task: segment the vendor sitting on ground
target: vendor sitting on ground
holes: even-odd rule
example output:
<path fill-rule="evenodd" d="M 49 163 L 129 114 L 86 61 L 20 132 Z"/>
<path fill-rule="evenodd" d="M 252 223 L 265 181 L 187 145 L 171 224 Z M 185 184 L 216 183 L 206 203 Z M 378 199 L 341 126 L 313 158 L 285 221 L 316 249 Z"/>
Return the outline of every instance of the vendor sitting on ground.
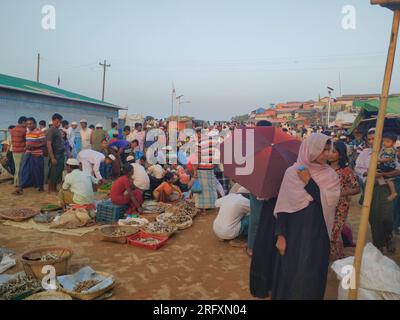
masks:
<path fill-rule="evenodd" d="M 116 205 L 128 205 L 127 214 L 132 214 L 137 212 L 142 214 L 143 210 L 141 207 L 143 200 L 142 192 L 134 186 L 132 178 L 134 172 L 134 168 L 128 163 L 123 166 L 123 175 L 114 182 L 112 186 L 110 195 L 112 203 Z"/>
<path fill-rule="evenodd" d="M 93 204 L 95 199 L 94 200 L 93 184 L 97 184 L 99 181 L 92 176 L 80 170 L 79 162 L 75 159 L 67 159 L 66 165 L 66 169 L 68 173 L 65 177 L 62 187 L 59 192 L 59 197 L 61 205 L 65 210 L 67 205 L 75 204 L 80 205 L 86 205 Z"/>
<path fill-rule="evenodd" d="M 248 232 L 249 218 L 250 208 L 249 191 L 242 187 L 238 189 L 238 193 L 231 193 L 217 200 L 215 204 L 220 209 L 213 225 L 213 230 L 217 237 L 223 240 L 231 240 L 241 236 L 246 236 Z"/>
<path fill-rule="evenodd" d="M 189 191 L 191 178 L 189 173 L 184 169 L 184 167 L 177 163 L 173 163 L 172 165 L 171 163 L 171 169 L 170 171 L 177 174 L 178 178 L 178 180 L 176 184 L 180 189 L 183 193 Z"/>
<path fill-rule="evenodd" d="M 176 183 L 178 179 L 177 175 L 171 172 L 167 172 L 164 177 L 164 182 L 162 183 L 154 190 L 153 195 L 154 199 L 159 202 L 169 203 L 171 202 L 175 202 L 182 198 L 183 194 L 179 187 L 174 183 Z"/>
<path fill-rule="evenodd" d="M 149 190 L 150 188 L 150 180 L 148 175 L 144 167 L 145 161 L 146 163 L 146 159 L 144 156 L 137 162 L 135 162 L 135 157 L 131 155 L 127 157 L 127 163 L 131 164 L 131 165 L 134 169 L 133 175 L 132 177 L 134 185 L 138 188 L 143 192 Z"/>
<path fill-rule="evenodd" d="M 155 164 L 150 166 L 147 170 L 150 180 L 150 188 L 153 192 L 164 180 L 163 180 L 165 173 L 165 171 L 163 167 L 158 163 Z"/>

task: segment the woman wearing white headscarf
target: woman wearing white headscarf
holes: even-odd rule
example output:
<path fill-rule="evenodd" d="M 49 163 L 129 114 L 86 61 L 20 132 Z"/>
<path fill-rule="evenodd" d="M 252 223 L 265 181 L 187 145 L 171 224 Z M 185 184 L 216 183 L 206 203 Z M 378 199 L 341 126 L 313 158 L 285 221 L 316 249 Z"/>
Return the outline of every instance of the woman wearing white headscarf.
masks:
<path fill-rule="evenodd" d="M 274 212 L 277 218 L 276 231 L 277 241 L 276 245 L 279 252 L 276 262 L 272 290 L 272 298 L 288 300 L 299 299 L 323 299 L 325 291 L 329 262 L 330 246 L 330 239 L 337 205 L 340 195 L 340 189 L 339 180 L 336 173 L 327 163 L 331 145 L 330 137 L 322 134 L 313 134 L 301 144 L 297 162 L 286 171 Z"/>

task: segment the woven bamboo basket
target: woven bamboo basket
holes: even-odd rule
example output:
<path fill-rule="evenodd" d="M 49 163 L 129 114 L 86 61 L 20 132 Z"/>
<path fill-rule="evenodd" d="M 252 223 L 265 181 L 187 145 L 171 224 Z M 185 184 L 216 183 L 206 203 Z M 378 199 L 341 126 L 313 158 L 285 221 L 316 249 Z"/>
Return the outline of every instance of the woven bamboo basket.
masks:
<path fill-rule="evenodd" d="M 163 214 L 161 213 L 165 212 L 165 208 L 162 207 L 157 205 L 144 205 L 142 206 L 143 210 L 142 214 Z"/>
<path fill-rule="evenodd" d="M 167 224 L 178 228 L 178 230 L 183 230 L 188 228 L 192 226 L 193 225 L 193 221 L 191 217 L 189 216 L 190 215 L 186 216 L 188 220 L 184 222 L 180 223 L 173 221 L 174 217 L 174 214 L 172 213 L 165 213 L 167 214 L 162 214 L 158 216 L 156 220 L 161 223 L 165 223 Z"/>
<path fill-rule="evenodd" d="M 145 228 L 141 228 L 141 231 L 151 235 L 161 236 L 162 237 L 166 237 L 170 238 L 171 237 L 178 231 L 178 227 L 174 226 L 173 225 L 174 229 L 172 232 L 153 232 L 149 231 Z"/>
<path fill-rule="evenodd" d="M 16 208 L 14 209 L 10 209 L 0 212 L 0 217 L 4 219 L 20 222 L 31 218 L 38 214 L 39 212 L 38 210 L 30 208 Z M 18 213 L 22 211 L 25 211 L 23 215 L 21 215 Z"/>
<path fill-rule="evenodd" d="M 139 228 L 132 226 L 114 226 L 108 225 L 110 226 L 104 226 L 100 228 L 100 231 L 102 235 L 102 241 L 105 241 L 118 243 L 125 244 L 127 241 L 127 237 L 128 237 L 138 232 Z M 116 230 L 125 231 L 126 234 L 120 236 L 112 235 L 113 232 L 118 231 Z"/>
<path fill-rule="evenodd" d="M 60 292 L 67 294 L 76 299 L 83 300 L 93 300 L 103 295 L 114 288 L 116 283 L 115 280 L 112 275 L 104 272 L 95 272 L 98 274 L 104 277 L 112 277 L 113 279 L 113 283 L 99 291 L 88 293 L 82 293 L 71 291 L 69 291 L 65 290 L 60 284 L 58 284 Z"/>
<path fill-rule="evenodd" d="M 42 292 L 32 295 L 25 299 L 23 300 L 36 300 L 34 301 L 43 300 L 72 300 L 72 297 L 69 295 L 61 292 L 55 291 L 45 291 L 47 292 Z"/>
<path fill-rule="evenodd" d="M 193 224 L 193 222 L 192 217 L 191 219 L 185 222 L 181 223 L 174 224 L 178 227 L 178 230 L 184 230 L 190 228 Z"/>
<path fill-rule="evenodd" d="M 21 256 L 21 260 L 25 273 L 34 277 L 39 280 L 40 280 L 47 274 L 43 274 L 42 271 L 43 267 L 47 265 L 52 265 L 56 271 L 56 275 L 63 275 L 68 273 L 69 262 L 73 254 L 72 250 L 68 248 L 58 247 L 47 247 L 33 250 L 26 252 Z M 59 257 L 58 259 L 45 261 L 40 261 L 41 257 L 50 253 L 56 253 Z"/>

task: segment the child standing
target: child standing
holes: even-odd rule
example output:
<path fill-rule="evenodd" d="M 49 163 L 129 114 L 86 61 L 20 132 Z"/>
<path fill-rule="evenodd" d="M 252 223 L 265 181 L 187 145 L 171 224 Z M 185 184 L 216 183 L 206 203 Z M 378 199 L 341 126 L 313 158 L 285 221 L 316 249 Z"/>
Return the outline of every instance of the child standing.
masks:
<path fill-rule="evenodd" d="M 396 170 L 397 164 L 397 154 L 395 146 L 397 139 L 397 135 L 390 133 L 385 133 L 383 136 L 383 146 L 379 156 L 378 165 L 378 171 L 384 173 L 390 172 Z M 393 201 L 397 198 L 397 194 L 393 179 L 384 179 L 384 180 L 388 186 L 390 192 L 390 196 L 388 198 L 389 201 Z"/>

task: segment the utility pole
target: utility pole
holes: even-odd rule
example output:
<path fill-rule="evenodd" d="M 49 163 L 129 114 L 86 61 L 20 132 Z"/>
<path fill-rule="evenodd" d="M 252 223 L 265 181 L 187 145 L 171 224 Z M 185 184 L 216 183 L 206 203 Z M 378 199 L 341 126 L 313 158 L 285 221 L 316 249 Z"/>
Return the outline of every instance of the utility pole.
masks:
<path fill-rule="evenodd" d="M 179 95 L 181 96 L 176 97 L 177 103 L 177 128 L 179 132 L 180 113 L 181 97 L 182 99 L 183 95 Z"/>
<path fill-rule="evenodd" d="M 340 96 L 342 96 L 342 87 L 341 78 L 341 74 L 339 71 L 339 88 Z"/>
<path fill-rule="evenodd" d="M 172 92 L 172 96 L 171 111 L 171 116 L 173 116 L 174 112 L 174 103 L 176 99 L 176 92 L 174 84 L 174 82 L 172 82 L 172 88 L 173 88 Z"/>
<path fill-rule="evenodd" d="M 105 59 L 104 62 L 105 63 L 101 63 L 100 61 L 99 65 L 103 67 L 103 84 L 102 97 L 102 101 L 104 101 L 105 85 L 106 68 L 109 67 L 111 67 L 111 64 L 107 65 L 107 63 Z"/>
<path fill-rule="evenodd" d="M 40 78 L 40 53 L 38 53 L 37 58 L 37 73 L 36 71 L 37 75 L 37 82 L 39 82 Z"/>
<path fill-rule="evenodd" d="M 333 93 L 334 89 L 330 87 L 326 87 L 328 88 L 329 98 L 328 104 L 327 117 L 327 126 L 329 129 L 330 121 L 331 105 L 332 95 L 332 91 Z"/>

